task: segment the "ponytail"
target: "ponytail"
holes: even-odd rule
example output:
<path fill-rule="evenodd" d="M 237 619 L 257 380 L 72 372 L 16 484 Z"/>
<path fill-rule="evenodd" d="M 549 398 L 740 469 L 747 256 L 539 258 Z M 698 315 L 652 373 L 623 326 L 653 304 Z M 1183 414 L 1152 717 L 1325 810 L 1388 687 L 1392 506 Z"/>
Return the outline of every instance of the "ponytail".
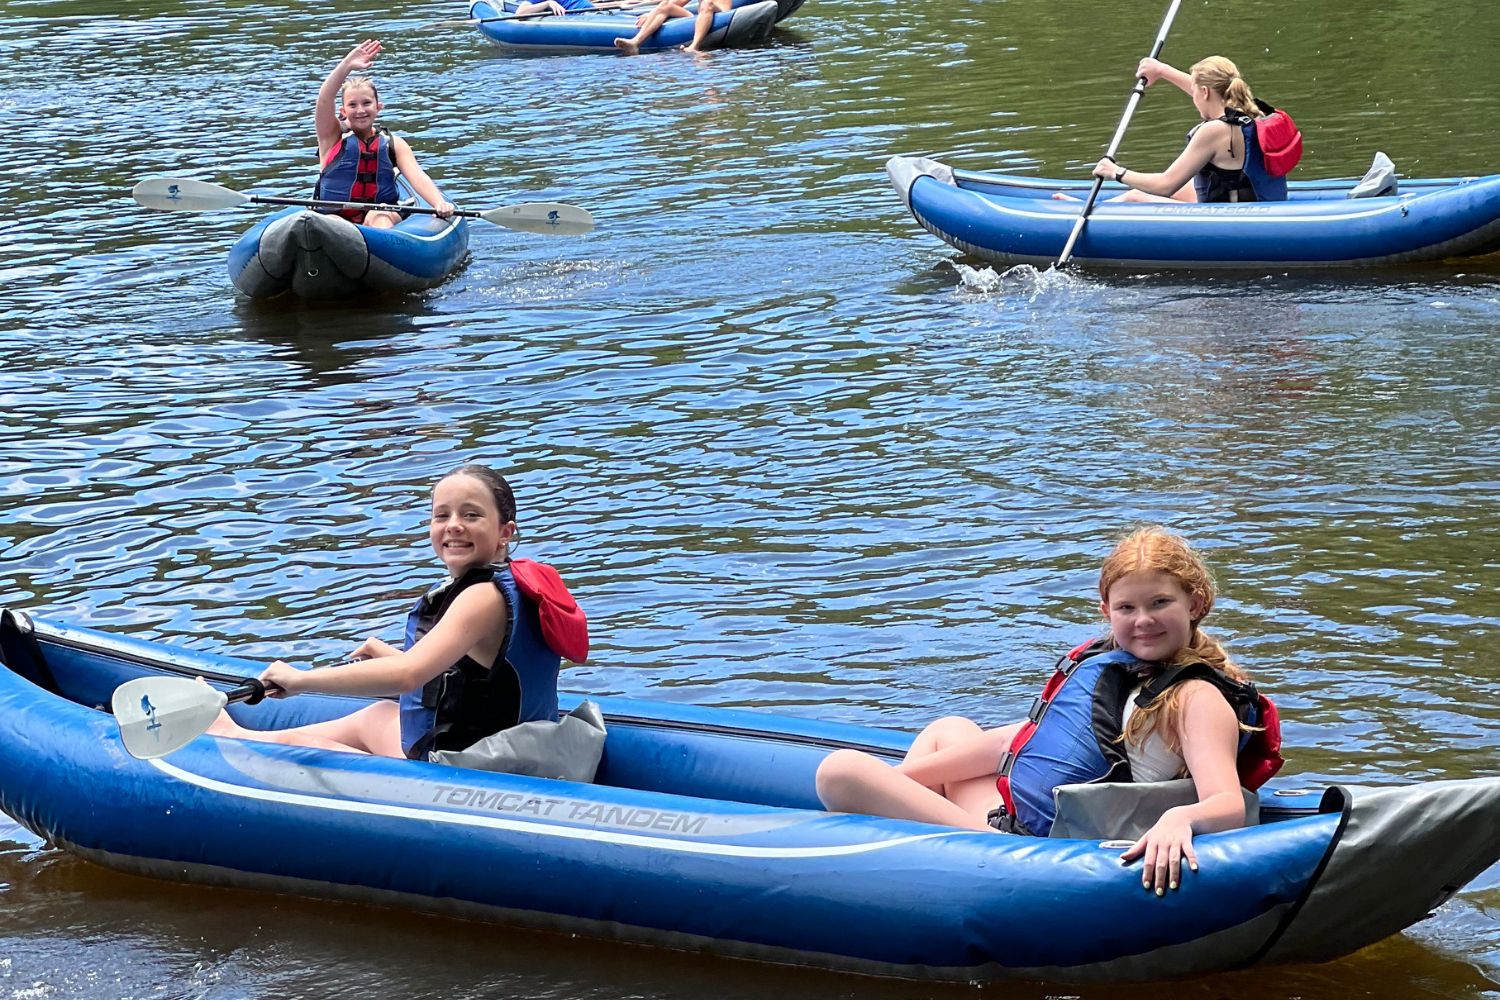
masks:
<path fill-rule="evenodd" d="M 1241 78 L 1236 76 L 1230 83 L 1225 93 L 1226 106 L 1242 112 L 1253 117 L 1260 115 L 1253 94 L 1248 84 Z"/>
<path fill-rule="evenodd" d="M 1194 85 L 1208 87 L 1225 101 L 1226 106 L 1253 117 L 1259 114 L 1253 93 L 1247 82 L 1240 75 L 1237 66 L 1230 60 L 1222 56 L 1210 56 L 1194 64 L 1188 72 Z"/>

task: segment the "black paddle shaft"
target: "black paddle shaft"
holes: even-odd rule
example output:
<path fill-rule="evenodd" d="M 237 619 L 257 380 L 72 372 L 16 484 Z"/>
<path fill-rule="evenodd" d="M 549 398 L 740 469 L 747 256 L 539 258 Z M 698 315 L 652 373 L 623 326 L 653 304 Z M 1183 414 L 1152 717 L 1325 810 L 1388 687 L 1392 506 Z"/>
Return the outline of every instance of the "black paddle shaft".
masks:
<path fill-rule="evenodd" d="M 301 199 L 265 196 L 249 196 L 250 202 L 268 205 L 297 206 L 315 209 L 354 209 L 368 211 L 382 211 L 394 213 L 408 213 L 437 215 L 437 210 L 429 207 L 371 203 L 363 203 L 316 199 Z M 482 218 L 482 212 L 456 209 L 450 214 L 455 217 L 474 218 Z"/>
<path fill-rule="evenodd" d="M 1138 76 L 1130 94 L 1121 120 L 1104 156 L 1113 161 L 1129 122 L 1148 84 L 1144 76 Z M 1105 178 L 1096 176 L 1088 197 L 1059 258 L 1056 266 L 1060 268 L 1066 265 L 1071 258 L 1074 246 L 1095 203 Z M 1172 0 L 1158 33 L 1148 58 L 1157 59 L 1163 48 L 1169 30 L 1181 0 Z"/>

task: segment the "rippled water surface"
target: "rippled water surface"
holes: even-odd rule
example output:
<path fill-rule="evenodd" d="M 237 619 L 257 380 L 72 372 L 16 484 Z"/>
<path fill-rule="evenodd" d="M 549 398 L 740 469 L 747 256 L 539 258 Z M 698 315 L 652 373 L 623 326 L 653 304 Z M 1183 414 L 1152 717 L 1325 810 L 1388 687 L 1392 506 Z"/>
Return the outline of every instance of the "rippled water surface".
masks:
<path fill-rule="evenodd" d="M 411 595 L 439 575 L 421 533 L 427 483 L 457 461 L 478 457 L 506 469 L 518 491 L 525 553 L 560 565 L 593 623 L 593 662 L 565 673 L 567 688 L 909 727 L 950 711 L 998 722 L 1021 714 L 1058 651 L 1092 634 L 1096 564 L 1123 525 L 1158 520 L 1189 533 L 1210 555 L 1224 593 L 1211 621 L 1283 706 L 1293 776 L 1378 783 L 1496 773 L 1500 477 L 1495 329 L 1500 325 L 1500 270 L 1492 260 L 1362 275 L 1085 275 L 973 269 L 905 216 L 880 167 L 893 153 L 935 154 L 959 166 L 1081 177 L 1104 146 L 1162 13 L 1157 5 L 1050 0 L 959 0 L 922 6 L 813 0 L 763 48 L 708 55 L 505 57 L 464 26 L 431 26 L 465 10 L 437 0 L 364 7 L 289 0 L 213 5 L 0 1 L 0 120 L 10 147 L 0 177 L 0 602 L 50 617 L 244 655 L 324 662 L 370 633 L 392 636 Z M 526 996 L 531 997 L 904 997 L 962 993 L 674 955 L 391 912 L 142 881 L 87 865 L 0 821 L 0 997 Z M 354 308 L 249 303 L 233 293 L 224 254 L 254 213 L 159 214 L 128 199 L 137 178 L 167 172 L 285 196 L 311 189 L 311 98 L 326 69 L 366 33 L 386 42 L 378 73 L 389 126 L 408 138 L 451 198 L 470 209 L 544 198 L 588 207 L 600 225 L 588 238 L 548 239 L 477 224 L 466 269 L 429 294 Z M 1495 5 L 1213 2 L 1185 4 L 1164 54 L 1182 63 L 1224 47 L 1261 94 L 1292 109 L 1307 134 L 1306 175 L 1357 176 L 1381 148 L 1409 175 L 1469 175 L 1495 169 L 1487 66 L 1500 28 Z M 1186 997 L 1488 996 L 1500 979 L 1500 878 L 1492 870 L 1424 925 L 1331 966 L 1217 977 L 1172 988 Z M 1151 91 L 1132 125 L 1121 160 L 1164 165 L 1192 117 L 1181 94 Z M 1070 988 L 1069 997 L 1159 996 L 1160 988 Z"/>

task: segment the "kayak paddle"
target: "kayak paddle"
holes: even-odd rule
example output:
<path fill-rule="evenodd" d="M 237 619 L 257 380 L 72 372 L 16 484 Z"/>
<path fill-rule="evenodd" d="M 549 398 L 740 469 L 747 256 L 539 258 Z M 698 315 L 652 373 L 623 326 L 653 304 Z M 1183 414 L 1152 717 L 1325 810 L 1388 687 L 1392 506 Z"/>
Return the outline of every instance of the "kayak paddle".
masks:
<path fill-rule="evenodd" d="M 170 211 L 207 211 L 253 204 L 293 206 L 330 209 L 349 208 L 436 215 L 436 209 L 426 207 L 308 199 L 297 199 L 252 195 L 215 184 L 183 178 L 155 177 L 140 180 L 131 191 L 134 199 L 144 207 Z M 594 224 L 590 213 L 578 207 L 561 203 L 536 202 L 508 205 L 482 211 L 455 210 L 452 214 L 457 217 L 474 218 L 513 230 L 556 235 L 579 235 L 591 231 Z"/>
<path fill-rule="evenodd" d="M 233 702 L 258 703 L 267 695 L 267 685 L 255 678 L 249 678 L 227 693 L 194 679 L 165 677 L 143 677 L 123 683 L 114 691 L 111 704 L 126 751 L 138 759 L 152 759 L 170 754 L 205 733 L 226 705 Z"/>
<path fill-rule="evenodd" d="M 1074 246 L 1084 227 L 1085 223 L 1093 208 L 1103 183 L 1103 177 L 1095 177 L 1090 193 L 1055 266 L 1060 268 L 1066 265 L 1071 258 Z M 1147 82 L 1144 77 L 1138 77 L 1126 105 L 1123 116 L 1104 156 L 1110 160 L 1114 159 L 1128 124 L 1147 86 Z M 1181 0 L 1172 0 L 1158 33 L 1149 57 L 1153 59 L 1158 57 L 1164 45 L 1168 32 Z"/>

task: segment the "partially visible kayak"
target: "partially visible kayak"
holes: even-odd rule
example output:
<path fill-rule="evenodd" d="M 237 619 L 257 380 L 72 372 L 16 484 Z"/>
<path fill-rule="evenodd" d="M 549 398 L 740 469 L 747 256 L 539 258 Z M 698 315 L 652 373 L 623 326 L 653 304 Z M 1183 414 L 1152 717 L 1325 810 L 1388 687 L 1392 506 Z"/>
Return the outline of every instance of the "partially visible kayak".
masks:
<path fill-rule="evenodd" d="M 857 748 L 897 762 L 913 741 L 910 733 L 681 703 L 599 698 L 609 730 L 595 782 L 584 783 L 203 735 L 165 758 L 132 757 L 108 708 L 119 685 L 144 677 L 199 677 L 222 690 L 258 673 L 260 664 L 0 610 L 0 809 L 55 846 L 101 865 L 163 879 L 376 903 L 673 948 L 913 979 L 1078 982 L 1182 977 L 1258 965 L 1323 961 L 1355 951 L 1421 920 L 1500 857 L 1500 778 L 1418 782 L 1388 787 L 1263 788 L 1247 827 L 1193 838 L 1200 867 L 1162 899 L 1142 889 L 1141 864 L 1121 865 L 1125 812 L 1096 808 L 1101 824 L 1076 811 L 1066 833 L 1038 839 L 824 811 L 816 797 L 815 769 L 835 749 Z M 229 709 L 242 725 L 271 729 L 323 721 L 367 704 L 363 699 L 311 694 Z M 1098 804 L 1121 797 L 1133 815 L 1147 786 L 1093 784 L 1067 789 Z"/>
<path fill-rule="evenodd" d="M 1107 182 L 1075 246 L 1072 261 L 1083 266 L 1133 268 L 1311 268 L 1389 265 L 1491 253 L 1500 250 L 1500 176 L 1400 180 L 1398 195 L 1349 198 L 1354 180 L 1291 181 L 1287 201 L 1236 203 L 1131 203 L 1107 200 L 1124 188 Z M 887 161 L 887 175 L 908 209 L 924 228 L 965 253 L 992 263 L 1046 265 L 1056 262 L 1081 212 L 1093 179 L 1070 181 L 958 170 L 929 158 L 898 156 Z"/>
<path fill-rule="evenodd" d="M 441 219 L 429 214 L 414 214 L 388 229 L 355 224 L 335 214 L 325 214 L 302 208 L 291 208 L 269 215 L 243 235 L 230 250 L 227 269 L 236 288 L 252 298 L 263 299 L 290 292 L 304 299 L 348 298 L 371 293 L 421 291 L 442 282 L 459 267 L 467 254 L 468 236 L 466 219 Z M 403 198 L 418 206 L 431 207 L 398 175 Z"/>
<path fill-rule="evenodd" d="M 475 0 L 470 7 L 470 18 L 478 21 L 477 27 L 486 38 L 509 50 L 543 52 L 617 52 L 614 42 L 618 38 L 631 38 L 636 32 L 636 18 L 652 9 L 648 1 L 637 7 L 555 15 L 513 17 L 516 4 L 502 0 Z M 704 48 L 744 47 L 767 40 L 777 22 L 800 7 L 802 0 L 735 0 L 733 9 L 716 14 Z M 695 17 L 670 18 L 659 30 L 641 43 L 641 52 L 681 47 L 692 40 Z M 690 2 L 686 6 L 696 13 L 697 3 Z"/>

